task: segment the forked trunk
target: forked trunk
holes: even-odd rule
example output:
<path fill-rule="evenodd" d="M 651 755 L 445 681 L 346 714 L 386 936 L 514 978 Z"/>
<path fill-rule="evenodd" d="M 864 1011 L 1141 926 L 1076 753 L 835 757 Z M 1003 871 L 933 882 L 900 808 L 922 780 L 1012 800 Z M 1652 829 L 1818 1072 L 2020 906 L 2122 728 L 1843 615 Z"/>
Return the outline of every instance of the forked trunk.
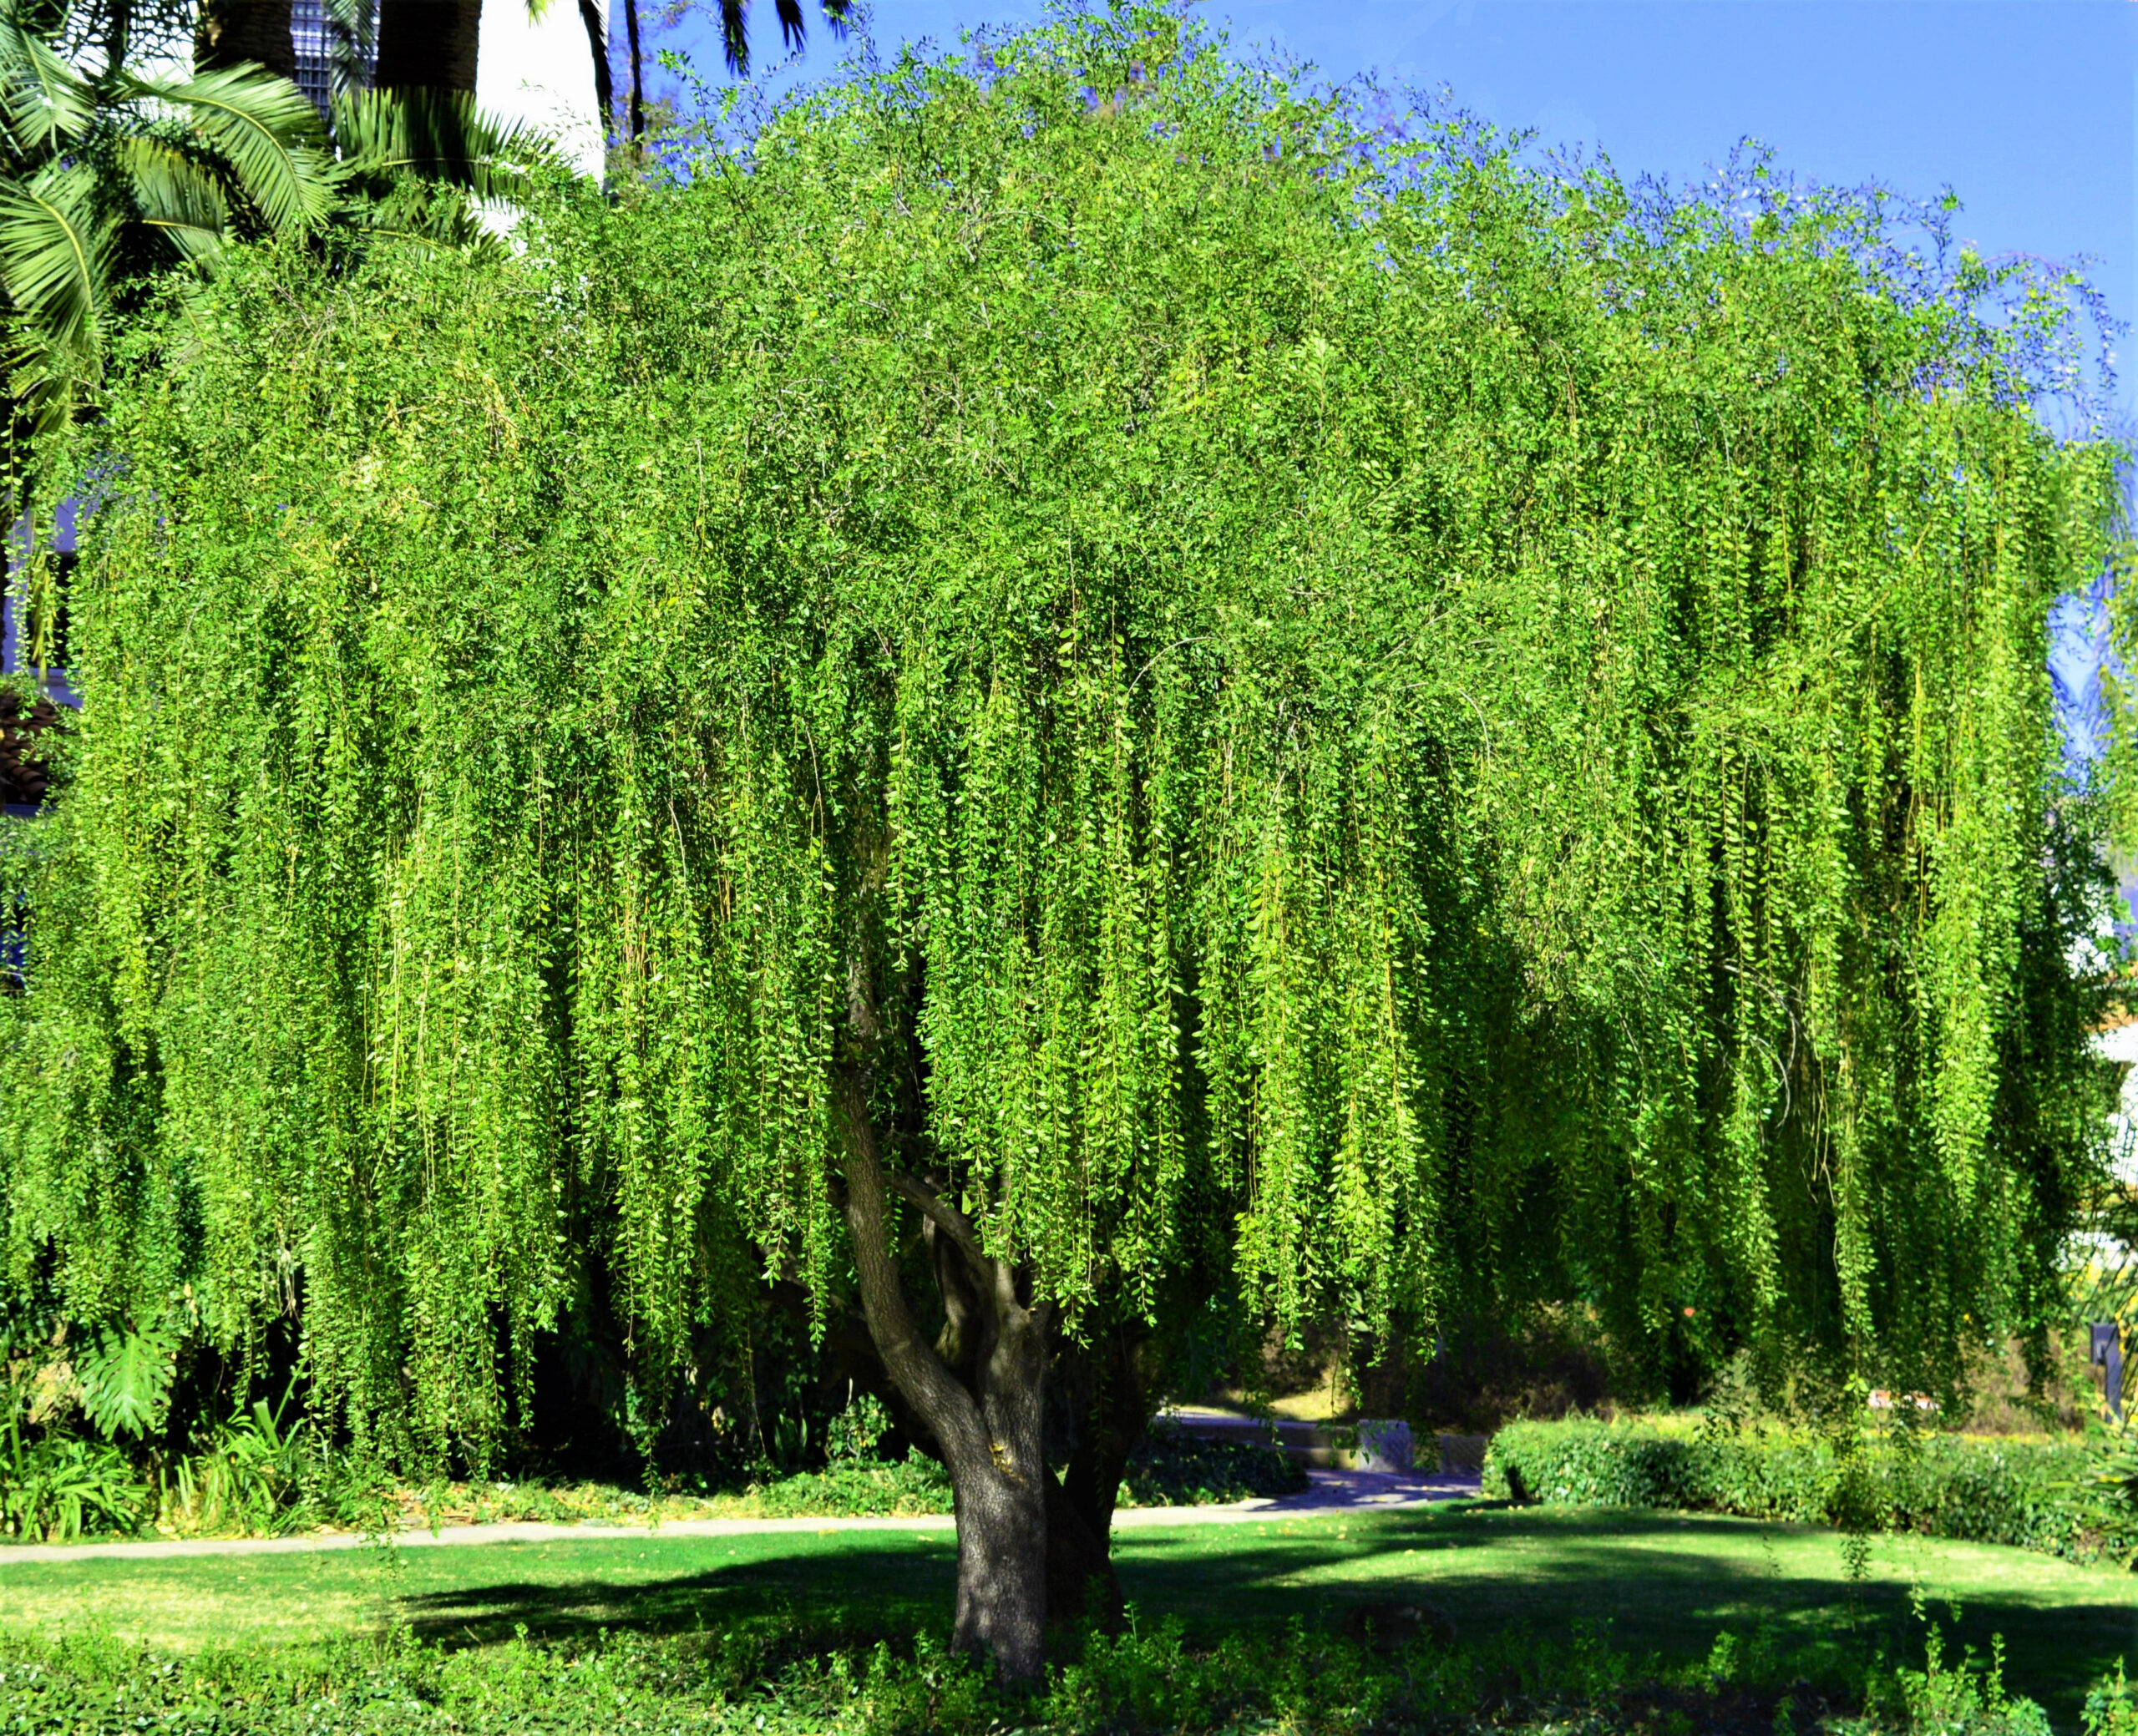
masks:
<path fill-rule="evenodd" d="M 1111 1529 L 1117 1494 L 1134 1450 L 1148 1432 L 1149 1397 L 1142 1361 L 1149 1332 L 1132 1316 L 1093 1331 L 1076 1353 L 1056 1362 L 1053 1378 L 1062 1388 L 1050 1397 L 1072 1439 L 1063 1443 L 1061 1481 L 1049 1489 L 1049 1616 L 1093 1618 L 1110 1627 L 1124 1614 L 1124 1602 L 1110 1556 Z"/>
<path fill-rule="evenodd" d="M 1133 1330 L 1099 1333 L 1089 1344 L 1051 1344 L 1045 1386 L 1047 1430 L 1044 1445 L 1051 1474 L 1041 1485 L 1045 1506 L 1046 1619 L 1049 1622 L 1094 1618 L 1109 1628 L 1119 1622 L 1126 1607 L 1108 1548 L 1114 1497 L 1135 1446 L 1145 1433 L 1148 1408 L 1135 1354 L 1143 1335 Z M 846 1379 L 884 1403 L 915 1450 L 940 1462 L 945 1455 L 935 1435 L 889 1374 L 864 1318 L 841 1313 L 824 1324 L 825 1345 Z M 811 1319 L 810 1293 L 797 1282 L 782 1281 L 773 1285 L 773 1299 L 802 1327 Z"/>
<path fill-rule="evenodd" d="M 1044 1492 L 1046 1504 L 1046 1603 L 1049 1620 L 1092 1617 L 1109 1629 L 1119 1622 L 1124 1612 L 1124 1602 L 1109 1552 L 1110 1521 L 1097 1526 L 1061 1483 L 1050 1477 Z"/>
<path fill-rule="evenodd" d="M 952 1647 L 970 1656 L 992 1655 L 1005 1681 L 1030 1684 L 1042 1676 L 1048 1590 L 1049 1489 L 1056 1487 L 1045 1461 L 1043 1426 L 1049 1307 L 1021 1293 L 1017 1274 L 1006 1261 L 987 1257 L 962 1214 L 905 1177 L 890 1182 L 924 1214 L 949 1317 L 942 1340 L 930 1345 L 913 1318 L 890 1247 L 887 1180 L 867 1116 L 865 1086 L 851 1074 L 842 1080 L 842 1114 L 846 1137 L 845 1205 L 864 1314 L 884 1369 L 935 1439 L 952 1482 L 958 1533 L 958 1586 Z"/>

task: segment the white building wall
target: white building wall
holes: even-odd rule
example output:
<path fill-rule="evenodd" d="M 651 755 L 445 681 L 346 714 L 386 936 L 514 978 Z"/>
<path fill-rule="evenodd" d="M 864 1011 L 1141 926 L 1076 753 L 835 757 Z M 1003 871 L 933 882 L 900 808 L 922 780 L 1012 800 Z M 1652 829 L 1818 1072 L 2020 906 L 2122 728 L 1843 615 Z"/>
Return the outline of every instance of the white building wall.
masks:
<path fill-rule="evenodd" d="M 558 140 L 566 159 L 581 175 L 599 180 L 604 170 L 603 137 L 595 97 L 593 53 L 575 0 L 549 0 L 538 18 L 530 18 L 528 0 L 483 0 L 478 68 L 477 104 L 491 115 L 535 126 Z"/>

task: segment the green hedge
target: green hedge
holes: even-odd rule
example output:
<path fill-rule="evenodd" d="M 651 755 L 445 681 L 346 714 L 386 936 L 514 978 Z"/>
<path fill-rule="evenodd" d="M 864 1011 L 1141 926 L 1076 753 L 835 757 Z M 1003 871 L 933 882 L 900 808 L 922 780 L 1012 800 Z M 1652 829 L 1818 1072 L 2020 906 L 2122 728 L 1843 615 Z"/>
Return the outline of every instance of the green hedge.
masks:
<path fill-rule="evenodd" d="M 1817 1523 L 1838 1523 L 1849 1496 L 1832 1443 L 1807 1431 L 1757 1427 L 1712 1439 L 1641 1425 L 1579 1421 L 1511 1424 L 1493 1437 L 1483 1475 L 1486 1495 L 1538 1502 L 1698 1511 Z M 2103 1455 L 2080 1445 L 2017 1443 L 1930 1434 L 1909 1441 L 1884 1440 L 1863 1448 L 1859 1483 L 1884 1527 L 1954 1540 L 2013 1545 L 2075 1559 L 2130 1558 L 2138 1550 L 2138 1515 L 2105 1497 L 2095 1481 Z"/>
<path fill-rule="evenodd" d="M 1274 1448 L 1255 1443 L 1207 1441 L 1158 1426 L 1132 1455 L 1121 1487 L 1118 1506 L 1142 1507 L 1217 1504 L 1300 1492 L 1310 1485 L 1307 1474 Z M 753 1489 L 761 1510 L 769 1516 L 948 1514 L 954 1510 L 950 1484 L 940 1466 L 917 1453 L 898 1463 L 844 1462 L 816 1472 L 793 1475 Z"/>
<path fill-rule="evenodd" d="M 1277 1447 L 1250 1441 L 1215 1441 L 1193 1437 L 1167 1425 L 1155 1424 L 1131 1460 L 1123 1480 L 1120 1505 L 1143 1507 L 1232 1503 L 1257 1497 L 1278 1497 L 1305 1491 L 1311 1484 L 1305 1468 L 1289 1460 Z"/>
<path fill-rule="evenodd" d="M 955 1508 L 948 1475 L 938 1463 L 916 1452 L 899 1462 L 842 1461 L 818 1471 L 794 1474 L 753 1488 L 761 1511 L 768 1516 L 904 1516 L 951 1513 Z"/>

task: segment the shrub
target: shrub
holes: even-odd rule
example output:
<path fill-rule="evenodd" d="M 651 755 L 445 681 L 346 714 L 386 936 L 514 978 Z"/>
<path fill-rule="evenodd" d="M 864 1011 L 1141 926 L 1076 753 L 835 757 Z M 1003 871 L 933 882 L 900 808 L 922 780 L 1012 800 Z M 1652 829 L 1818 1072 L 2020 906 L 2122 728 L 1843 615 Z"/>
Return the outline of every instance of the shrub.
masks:
<path fill-rule="evenodd" d="M 1249 1442 L 1216 1442 L 1193 1439 L 1169 1428 L 1158 1428 L 1134 1452 L 1123 1479 L 1118 1506 L 1143 1507 L 1218 1504 L 1297 1493 L 1310 1485 L 1306 1473 L 1273 1447 Z M 951 1486 L 940 1464 L 916 1452 L 896 1464 L 850 1458 L 836 1460 L 821 1471 L 801 1473 L 757 1485 L 750 1492 L 757 1509 L 768 1516 L 903 1516 L 951 1512 Z"/>
<path fill-rule="evenodd" d="M 834 1461 L 821 1471 L 800 1473 L 753 1487 L 751 1493 L 758 1508 L 768 1516 L 904 1516 L 950 1513 L 953 1510 L 951 1485 L 940 1464 L 915 1452 L 901 1461 L 889 1463 L 847 1459 Z"/>
<path fill-rule="evenodd" d="M 1302 1491 L 1310 1485 L 1305 1469 L 1290 1461 L 1275 1446 L 1251 1442 L 1204 1440 L 1162 1425 L 1155 1428 L 1132 1457 L 1122 1484 L 1122 1506 L 1158 1506 L 1227 1503 L 1259 1497 L 1275 1497 Z"/>
<path fill-rule="evenodd" d="M 137 1529 L 149 1508 L 149 1492 L 116 1448 L 53 1431 L 28 1440 L 18 1430 L 0 1435 L 0 1536 L 28 1541 L 69 1541 L 89 1533 L 129 1533 Z"/>
<path fill-rule="evenodd" d="M 1613 1648 L 1594 1631 L 1547 1642 L 1518 1629 L 1452 1646 L 1421 1637 L 1393 1649 L 1315 1627 L 1192 1638 L 1177 1620 L 1110 1635 L 1076 1635 L 1037 1694 L 1009 1695 L 933 1637 L 897 1641 L 824 1635 L 781 1622 L 661 1637 L 629 1633 L 444 1651 L 398 1635 L 303 1652 L 269 1649 L 179 1658 L 93 1636 L 58 1643 L 0 1637 L 0 1729 L 113 1736 L 144 1731 L 254 1733 L 254 1736 L 377 1736 L 416 1729 L 479 1736 L 493 1732 L 766 1732 L 771 1736 L 985 1736 L 1014 1726 L 1032 1736 L 1201 1736 L 1273 1728 L 1299 1736 L 1351 1736 L 1351 1733 L 1652 1729 L 1659 1701 L 1694 1713 L 1771 1700 L 1784 1686 L 1803 1693 L 1802 1660 L 1765 1651 L 1770 1669 L 1717 1673 L 1712 1660 L 1674 1673 Z M 1866 1673 L 1832 1669 L 1823 1673 L 1854 1704 Z"/>
<path fill-rule="evenodd" d="M 1649 1425 L 1573 1421 L 1512 1424 L 1493 1437 L 1485 1470 L 1485 1494 L 1538 1502 L 1700 1511 L 1813 1523 L 1837 1523 L 1844 1518 L 1843 1467 L 1831 1440 L 1807 1431 L 1759 1425 L 1720 1435 L 1672 1433 Z M 2012 1545 L 2075 1559 L 2129 1559 L 2138 1548 L 2138 1517 L 2128 1503 L 2106 1498 L 2098 1484 L 2101 1455 L 2083 1446 L 1932 1435 L 1911 1439 L 1897 1435 L 1861 1449 L 1879 1519 L 1892 1528 L 1960 1541 Z"/>
<path fill-rule="evenodd" d="M 2050 1736 L 2039 1707 L 2006 1688 L 1999 1651 L 1948 1664 L 1943 1634 L 1928 1627 L 1924 1668 L 1891 1668 L 1865 1655 L 1866 1642 L 1797 1637 L 1774 1627 L 1720 1632 L 1705 1658 L 1672 1665 L 1618 1649 L 1596 1626 L 1543 1637 L 1516 1626 L 1472 1639 L 1416 1632 L 1393 1647 L 1324 1625 L 1193 1636 L 1178 1620 L 1069 1636 L 1044 1685 L 1032 1695 L 1002 1693 L 980 1668 L 946 1654 L 939 1640 L 826 1632 L 778 1616 L 691 1634 L 617 1632 L 446 1650 L 398 1632 L 324 1646 L 173 1656 L 93 1633 L 57 1642 L 0 1633 L 0 1730 L 97 1736 L 248 1732 L 248 1736 L 389 1736 L 415 1730 L 474 1736 L 519 1733 L 762 1733 L 777 1736 L 991 1736 L 1012 1727 L 1029 1736 L 1211 1736 L 1279 1729 L 1292 1736 L 1480 1736 L 1826 1729 L 1837 1736 Z M 2085 1712 L 2085 1736 L 2129 1736 L 2137 1726 L 2120 1668 L 2095 1687 Z"/>

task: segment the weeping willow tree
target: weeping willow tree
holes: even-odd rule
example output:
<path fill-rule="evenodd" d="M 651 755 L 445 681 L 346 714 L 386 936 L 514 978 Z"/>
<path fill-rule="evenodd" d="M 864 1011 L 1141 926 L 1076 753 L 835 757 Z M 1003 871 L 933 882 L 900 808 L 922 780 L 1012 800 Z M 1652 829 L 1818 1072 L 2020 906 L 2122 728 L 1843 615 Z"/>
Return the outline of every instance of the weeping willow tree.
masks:
<path fill-rule="evenodd" d="M 1066 23 L 978 57 L 855 77 L 633 208 L 553 207 L 514 259 L 247 257 L 191 315 L 148 334 L 104 423 L 53 457 L 54 478 L 104 479 L 70 606 L 84 711 L 63 802 L 18 866 L 29 963 L 5 1011 L 0 1191 L 8 1269 L 96 1321 L 180 1306 L 218 1344 L 296 1315 L 318 1402 L 398 1451 L 484 1450 L 526 1397 L 529 1349 L 598 1259 L 648 1366 L 672 1357 L 736 1272 L 790 1279 L 828 1321 L 850 1303 L 957 1496 L 959 1644 L 1036 1670 L 1050 1551 L 1111 1521 L 1110 1480 L 1068 1501 L 1046 1454 L 1048 1384 L 1102 1321 L 1148 1316 L 1211 1245 L 1278 1328 L 1323 1315 L 1417 1330 L 1482 1294 L 1561 1295 L 1595 1307 L 1627 1343 L 1830 1351 L 1949 1388 L 1967 1336 L 2038 1321 L 2074 1192 L 2095 1170 L 2107 1083 L 2085 1050 L 2102 792 L 2061 780 L 2044 661 L 2049 606 L 2115 558 L 2112 453 L 2045 434 L 2033 409 L 2060 304 L 1964 260 L 1941 274 L 1893 249 L 1876 204 L 1789 194 L 1644 203 L 1604 173 L 1546 174 L 1458 121 L 1374 133 L 1145 15 Z"/>

